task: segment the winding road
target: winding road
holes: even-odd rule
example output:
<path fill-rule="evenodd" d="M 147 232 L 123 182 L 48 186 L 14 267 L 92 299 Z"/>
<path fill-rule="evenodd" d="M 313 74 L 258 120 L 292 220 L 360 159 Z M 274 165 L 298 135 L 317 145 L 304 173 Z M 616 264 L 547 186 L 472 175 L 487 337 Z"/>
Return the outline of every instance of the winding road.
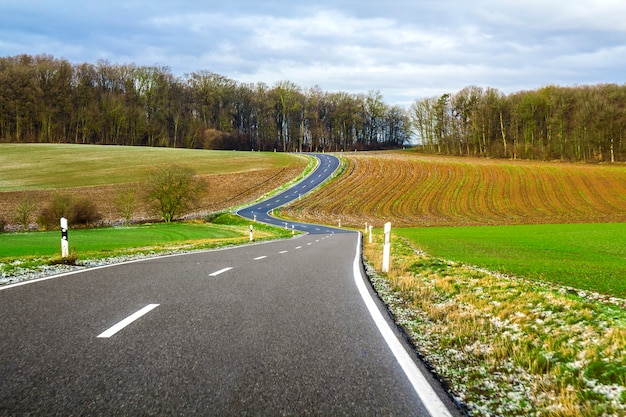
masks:
<path fill-rule="evenodd" d="M 348 415 L 457 416 L 458 411 L 404 342 L 365 279 L 360 260 L 360 234 L 321 226 L 294 223 L 294 228 L 309 232 L 293 239 L 123 263 L 0 287 L 0 415 L 244 416 L 303 415 L 331 416 Z M 321 162 L 315 172 L 294 187 L 269 200 L 239 211 L 240 216 L 257 216 L 257 221 L 277 222 L 266 213 L 308 191 L 303 186 L 314 187 L 331 175 L 338 165 L 337 157 L 317 155 Z"/>
<path fill-rule="evenodd" d="M 237 214 L 246 218 L 281 227 L 292 228 L 301 231 L 314 234 L 343 232 L 343 229 L 329 227 L 298 222 L 288 222 L 271 216 L 272 210 L 280 207 L 305 195 L 321 185 L 339 168 L 340 162 L 338 158 L 334 156 L 326 154 L 312 154 L 318 159 L 318 164 L 314 171 L 303 180 L 277 195 L 260 202 L 239 210 Z"/>

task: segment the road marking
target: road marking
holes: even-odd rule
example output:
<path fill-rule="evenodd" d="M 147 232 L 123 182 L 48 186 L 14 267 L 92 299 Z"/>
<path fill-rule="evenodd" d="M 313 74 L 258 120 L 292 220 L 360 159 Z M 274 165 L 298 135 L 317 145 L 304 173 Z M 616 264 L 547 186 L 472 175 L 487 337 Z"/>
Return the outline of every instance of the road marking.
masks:
<path fill-rule="evenodd" d="M 260 260 L 266 258 L 267 258 L 267 256 L 261 256 L 254 258 L 255 262 L 256 260 Z"/>
<path fill-rule="evenodd" d="M 307 243 L 307 245 L 312 245 L 312 242 L 308 242 L 310 243 Z"/>
<path fill-rule="evenodd" d="M 112 336 L 130 324 L 149 312 L 155 308 L 159 306 L 159 304 L 149 304 L 140 310 L 129 316 L 96 337 L 101 338 L 108 338 Z"/>
<path fill-rule="evenodd" d="M 288 252 L 287 250 L 282 250 L 284 251 L 280 251 L 279 254 L 289 253 Z"/>
<path fill-rule="evenodd" d="M 214 272 L 208 275 L 211 277 L 214 277 L 219 275 L 232 269 L 234 268 L 232 267 L 227 267 L 220 270 Z"/>
<path fill-rule="evenodd" d="M 298 246 L 294 248 L 297 250 L 303 248 L 301 247 L 303 246 Z"/>
<path fill-rule="evenodd" d="M 361 272 L 360 261 L 361 235 L 359 232 L 356 248 L 356 253 L 353 264 L 353 276 L 358 290 L 369 311 L 371 316 L 390 349 L 406 375 L 423 404 L 429 412 L 431 416 L 452 417 L 449 411 L 415 363 L 406 351 L 379 310 L 368 290 Z"/>

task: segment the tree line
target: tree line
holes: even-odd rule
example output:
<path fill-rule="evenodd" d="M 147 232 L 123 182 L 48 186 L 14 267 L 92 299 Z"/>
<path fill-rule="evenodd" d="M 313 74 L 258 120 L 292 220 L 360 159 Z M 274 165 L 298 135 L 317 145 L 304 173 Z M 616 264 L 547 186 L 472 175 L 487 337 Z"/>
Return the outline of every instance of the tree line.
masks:
<path fill-rule="evenodd" d="M 76 64 L 47 55 L 0 57 L 0 141 L 110 144 L 220 149 L 299 151 L 330 151 L 391 148 L 417 142 L 421 150 L 432 153 L 500 158 L 575 161 L 626 161 L 626 85 L 607 84 L 570 87 L 551 86 L 505 95 L 497 89 L 469 86 L 455 93 L 415 100 L 409 109 L 386 104 L 379 90 L 358 94 L 324 91 L 317 86 L 306 90 L 289 81 L 281 81 L 272 86 L 262 83 L 241 83 L 219 74 L 204 70 L 176 77 L 167 66 L 138 66 L 134 64 L 112 64 L 107 61 Z"/>
<path fill-rule="evenodd" d="M 602 84 L 601 85 L 569 87 L 547 86 L 534 91 L 524 91 L 506 95 L 495 89 L 469 86 L 456 93 L 416 100 L 410 108 L 410 116 L 415 132 L 420 139 L 422 149 L 427 152 L 500 158 L 571 161 L 602 161 L 607 162 L 626 161 L 626 85 Z"/>
<path fill-rule="evenodd" d="M 208 71 L 199 71 L 176 78 L 166 66 L 139 66 L 132 64 L 119 65 L 105 62 L 74 64 L 48 55 L 0 57 L 0 140 L 7 142 L 60 142 L 221 149 L 300 151 L 331 151 L 396 147 L 408 143 L 410 128 L 407 113 L 402 107 L 385 105 L 380 92 L 372 91 L 366 94 L 328 93 L 316 86 L 306 91 L 290 81 L 282 81 L 271 87 L 263 83 L 245 84 Z"/>

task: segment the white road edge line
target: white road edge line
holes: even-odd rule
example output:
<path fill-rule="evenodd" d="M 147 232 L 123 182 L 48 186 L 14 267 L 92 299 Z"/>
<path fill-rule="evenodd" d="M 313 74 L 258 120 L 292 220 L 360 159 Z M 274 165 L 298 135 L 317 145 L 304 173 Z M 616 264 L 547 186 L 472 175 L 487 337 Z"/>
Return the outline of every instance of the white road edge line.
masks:
<path fill-rule="evenodd" d="M 219 275 L 232 269 L 234 268 L 232 267 L 227 267 L 220 270 L 214 272 L 208 275 L 211 277 L 214 277 Z"/>
<path fill-rule="evenodd" d="M 365 281 L 361 273 L 360 260 L 361 234 L 359 233 L 356 249 L 356 253 L 353 264 L 353 274 L 356 285 L 362 298 L 366 305 L 371 316 L 390 349 L 406 375 L 419 397 L 431 416 L 438 417 L 452 417 L 449 411 L 404 348 L 378 309 L 365 284 Z"/>
<path fill-rule="evenodd" d="M 140 310 L 131 315 L 110 328 L 96 337 L 101 338 L 108 338 L 112 336 L 130 324 L 149 312 L 155 308 L 159 306 L 159 304 L 149 304 Z"/>

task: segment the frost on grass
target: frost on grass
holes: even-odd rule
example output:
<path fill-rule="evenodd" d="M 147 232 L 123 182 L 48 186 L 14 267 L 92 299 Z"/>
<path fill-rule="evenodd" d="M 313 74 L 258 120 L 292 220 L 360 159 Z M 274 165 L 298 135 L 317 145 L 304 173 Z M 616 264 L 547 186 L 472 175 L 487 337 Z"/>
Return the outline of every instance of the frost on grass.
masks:
<path fill-rule="evenodd" d="M 475 416 L 626 416 L 626 310 L 624 300 L 600 296 L 496 274 L 450 262 L 434 259 L 423 253 L 417 253 L 404 242 L 394 242 L 393 270 L 385 276 L 376 274 L 370 266 L 368 273 L 373 284 L 394 315 L 396 320 L 410 336 L 417 350 L 443 381 L 448 385 L 453 396 Z M 376 267 L 380 250 L 376 244 L 365 248 L 365 257 Z"/>

